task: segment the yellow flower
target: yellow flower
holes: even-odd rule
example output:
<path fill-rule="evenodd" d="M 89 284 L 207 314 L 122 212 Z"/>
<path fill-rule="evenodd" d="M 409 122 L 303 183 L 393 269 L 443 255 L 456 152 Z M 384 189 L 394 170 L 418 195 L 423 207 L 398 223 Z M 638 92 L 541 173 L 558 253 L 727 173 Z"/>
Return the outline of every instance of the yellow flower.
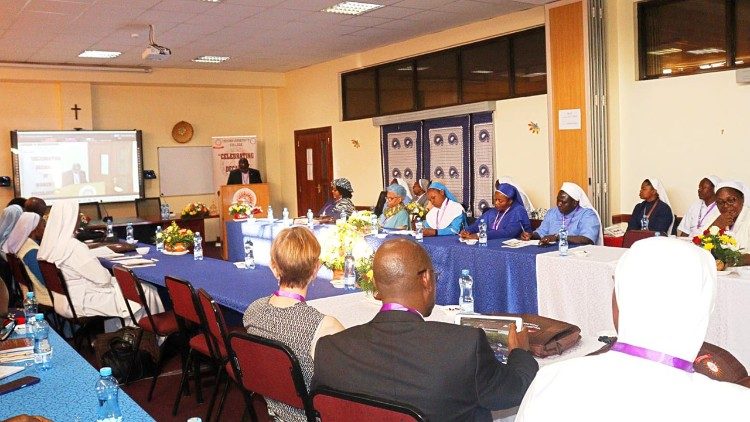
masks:
<path fill-rule="evenodd" d="M 374 275 L 373 270 L 371 269 L 369 270 L 368 270 L 366 274 L 368 279 L 372 279 Z"/>
<path fill-rule="evenodd" d="M 713 243 L 709 243 L 711 242 L 704 244 L 703 248 L 709 251 L 710 251 L 715 248 L 714 247 Z"/>

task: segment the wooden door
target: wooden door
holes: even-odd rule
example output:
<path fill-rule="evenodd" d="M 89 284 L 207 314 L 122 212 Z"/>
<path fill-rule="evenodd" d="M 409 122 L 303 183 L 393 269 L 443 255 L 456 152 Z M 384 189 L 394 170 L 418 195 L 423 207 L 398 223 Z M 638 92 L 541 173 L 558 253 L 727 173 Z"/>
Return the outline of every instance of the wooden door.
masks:
<path fill-rule="evenodd" d="M 331 127 L 318 128 L 295 131 L 295 148 L 297 195 L 297 209 L 299 215 L 304 215 L 308 209 L 312 209 L 316 215 L 330 196 L 330 185 L 333 177 L 332 148 L 331 140 L 332 136 Z"/>

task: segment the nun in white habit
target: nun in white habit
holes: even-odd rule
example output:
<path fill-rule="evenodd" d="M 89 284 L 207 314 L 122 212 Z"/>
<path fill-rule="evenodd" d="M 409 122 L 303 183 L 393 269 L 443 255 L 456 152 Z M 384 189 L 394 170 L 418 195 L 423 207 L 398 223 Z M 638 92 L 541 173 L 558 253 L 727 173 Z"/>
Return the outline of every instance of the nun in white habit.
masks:
<path fill-rule="evenodd" d="M 750 262 L 750 257 L 746 254 L 750 253 L 750 207 L 748 207 L 748 195 L 750 195 L 747 187 L 744 183 L 736 181 L 725 181 L 716 185 L 716 204 L 721 214 L 709 225 L 714 225 L 722 229 L 729 230 L 736 240 L 743 253 L 742 265 L 748 265 Z"/>
<path fill-rule="evenodd" d="M 71 299 L 79 316 L 104 316 L 121 317 L 129 321 L 128 311 L 116 280 L 91 252 L 87 246 L 73 237 L 79 218 L 79 207 L 76 201 L 66 200 L 54 204 L 50 212 L 44 235 L 38 253 L 38 258 L 55 264 L 62 272 L 67 282 Z M 155 288 L 147 283 L 142 283 L 147 302 L 153 314 L 165 311 Z M 56 312 L 64 316 L 72 316 L 67 301 L 53 292 L 55 296 L 54 304 Z M 130 302 L 131 307 L 139 318 L 144 312 L 139 305 Z"/>
<path fill-rule="evenodd" d="M 678 230 L 678 235 L 686 235 L 692 237 L 703 233 L 713 222 L 720 214 L 715 202 L 715 193 L 716 187 L 722 181 L 718 176 L 709 175 L 700 180 L 698 186 L 698 200 L 691 204 L 677 228 Z"/>
<path fill-rule="evenodd" d="M 671 238 L 655 237 L 638 241 L 619 260 L 615 274 L 615 292 L 617 305 L 613 309 L 619 338 L 610 351 L 600 355 L 577 358 L 544 367 L 538 373 L 522 402 L 516 422 L 559 421 L 747 421 L 750 402 L 750 389 L 734 384 L 714 380 L 694 371 L 692 365 L 705 338 L 710 315 L 713 310 L 717 276 L 715 263 L 710 253 L 690 243 Z"/>

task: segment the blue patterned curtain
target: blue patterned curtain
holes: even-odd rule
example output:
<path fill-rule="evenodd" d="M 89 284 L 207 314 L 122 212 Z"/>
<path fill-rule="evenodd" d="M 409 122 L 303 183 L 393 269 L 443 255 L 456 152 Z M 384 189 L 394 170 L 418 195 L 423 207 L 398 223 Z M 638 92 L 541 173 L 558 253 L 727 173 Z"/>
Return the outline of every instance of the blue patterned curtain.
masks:
<path fill-rule="evenodd" d="M 421 163 L 422 159 L 422 136 L 421 132 L 422 122 L 412 122 L 402 124 L 386 125 L 381 128 L 381 140 L 383 179 L 383 186 L 387 186 L 393 178 L 403 178 L 411 186 L 420 177 L 422 169 Z"/>
<path fill-rule="evenodd" d="M 469 125 L 470 121 L 469 115 L 455 117 L 427 120 L 423 122 L 423 130 L 424 148 L 423 161 L 426 178 L 443 183 L 465 207 L 470 204 L 471 192 L 471 174 Z"/>

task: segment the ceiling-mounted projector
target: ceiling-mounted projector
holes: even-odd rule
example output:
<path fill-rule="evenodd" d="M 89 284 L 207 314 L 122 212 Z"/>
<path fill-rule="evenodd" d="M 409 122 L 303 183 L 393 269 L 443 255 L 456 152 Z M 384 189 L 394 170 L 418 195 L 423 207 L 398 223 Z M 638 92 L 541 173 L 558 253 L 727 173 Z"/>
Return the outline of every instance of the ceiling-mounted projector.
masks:
<path fill-rule="evenodd" d="M 142 54 L 142 59 L 146 60 L 157 61 L 161 61 L 165 60 L 171 56 L 171 51 L 169 48 L 161 46 L 156 43 L 154 33 L 154 29 L 153 25 L 149 25 L 149 44 Z"/>

